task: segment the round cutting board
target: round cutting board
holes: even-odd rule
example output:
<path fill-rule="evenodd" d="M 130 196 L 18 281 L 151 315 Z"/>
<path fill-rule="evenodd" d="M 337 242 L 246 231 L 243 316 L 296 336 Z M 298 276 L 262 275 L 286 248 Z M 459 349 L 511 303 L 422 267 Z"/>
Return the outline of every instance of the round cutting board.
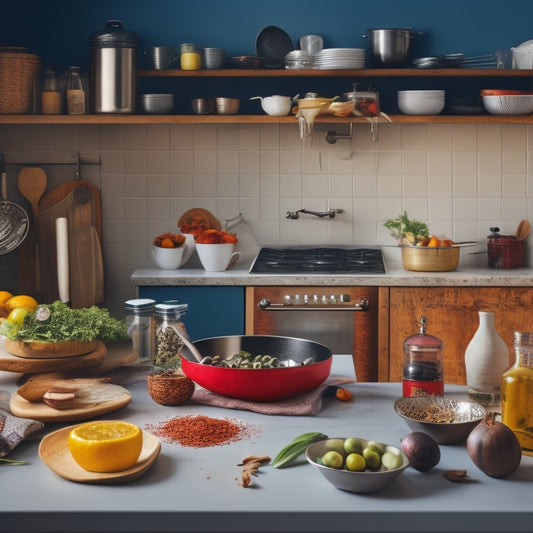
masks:
<path fill-rule="evenodd" d="M 126 405 L 131 401 L 131 393 L 126 389 L 118 385 L 107 383 L 102 383 L 87 391 L 87 392 L 76 407 L 67 409 L 56 409 L 49 406 L 43 402 L 29 402 L 16 393 L 12 395 L 10 402 L 10 408 L 13 415 L 24 418 L 28 418 L 44 422 L 60 422 L 84 420 L 117 410 Z"/>
<path fill-rule="evenodd" d="M 22 357 L 10 354 L 5 348 L 4 343 L 0 342 L 0 370 L 21 373 L 37 373 L 61 371 L 72 370 L 95 367 L 101 364 L 105 358 L 107 353 L 106 346 L 100 342 L 97 343 L 95 349 L 87 353 L 81 355 L 65 357 L 45 358 L 36 358 Z"/>
<path fill-rule="evenodd" d="M 147 432 L 143 431 L 143 446 L 137 463 L 132 467 L 123 471 L 103 473 L 91 472 L 84 469 L 75 462 L 68 447 L 68 438 L 70 431 L 76 426 L 70 426 L 56 431 L 43 438 L 39 447 L 39 455 L 42 461 L 53 471 L 60 476 L 68 480 L 83 483 L 107 484 L 124 483 L 135 479 L 142 475 L 153 463 L 160 452 L 161 444 L 159 439 Z"/>
<path fill-rule="evenodd" d="M 97 341 L 84 342 L 80 341 L 68 341 L 55 343 L 51 342 L 33 342 L 15 341 L 5 338 L 4 345 L 7 352 L 15 356 L 37 359 L 44 359 L 70 357 L 81 355 L 94 351 L 98 345 Z"/>

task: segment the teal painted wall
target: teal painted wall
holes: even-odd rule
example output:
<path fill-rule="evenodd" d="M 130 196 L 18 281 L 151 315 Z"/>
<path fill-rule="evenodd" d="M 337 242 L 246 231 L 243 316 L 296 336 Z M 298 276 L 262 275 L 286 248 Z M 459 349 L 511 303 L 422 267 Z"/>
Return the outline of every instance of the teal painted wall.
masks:
<path fill-rule="evenodd" d="M 184 42 L 193 42 L 203 46 L 224 47 L 230 55 L 250 55 L 255 53 L 255 37 L 264 26 L 273 25 L 283 28 L 297 44 L 298 37 L 307 33 L 318 33 L 324 37 L 326 47 L 364 47 L 366 42 L 362 37 L 369 28 L 410 27 L 425 34 L 416 43 L 415 51 L 417 56 L 462 52 L 469 56 L 490 53 L 498 49 L 512 47 L 533 37 L 533 2 L 529 0 L 448 0 L 444 1 L 428 0 L 338 0 L 332 3 L 321 0 L 288 1 L 283 0 L 57 0 L 26 0 L 22 2 L 3 2 L 0 24 L 0 44 L 21 44 L 40 55 L 44 63 L 65 67 L 73 63 L 88 66 L 88 40 L 92 32 L 102 29 L 106 20 L 115 18 L 123 21 L 126 28 L 138 34 L 143 47 L 158 44 L 178 45 Z"/>

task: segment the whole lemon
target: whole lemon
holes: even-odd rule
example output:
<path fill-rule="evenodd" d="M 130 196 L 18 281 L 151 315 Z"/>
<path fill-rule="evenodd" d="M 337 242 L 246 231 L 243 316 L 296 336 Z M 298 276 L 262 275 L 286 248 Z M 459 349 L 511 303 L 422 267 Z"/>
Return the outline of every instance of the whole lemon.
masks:
<path fill-rule="evenodd" d="M 122 421 L 96 421 L 86 423 L 76 427 L 69 432 L 68 447 L 74 459 L 83 469 L 94 472 L 113 472 L 125 470 L 135 465 L 141 452 L 143 443 L 143 437 L 141 429 L 136 425 Z"/>

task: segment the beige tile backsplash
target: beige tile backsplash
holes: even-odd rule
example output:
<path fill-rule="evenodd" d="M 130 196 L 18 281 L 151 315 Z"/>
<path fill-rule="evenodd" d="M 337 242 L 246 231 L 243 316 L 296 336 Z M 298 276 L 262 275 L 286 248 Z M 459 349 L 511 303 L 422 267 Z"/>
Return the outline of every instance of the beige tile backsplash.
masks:
<path fill-rule="evenodd" d="M 421 124 L 379 125 L 379 142 L 371 143 L 368 125 L 355 125 L 352 140 L 341 140 L 330 146 L 324 136 L 332 128 L 343 134 L 345 126 L 316 125 L 313 138 L 300 139 L 296 125 L 160 125 L 41 125 L 0 126 L 0 151 L 7 154 L 25 152 L 30 160 L 38 161 L 41 154 L 76 152 L 100 159 L 101 165 L 81 165 L 82 177 L 96 184 L 102 192 L 106 286 L 106 307 L 119 314 L 124 300 L 136 294 L 128 276 L 146 261 L 150 240 L 160 232 L 177 230 L 176 223 L 180 215 L 190 207 L 206 207 L 222 220 L 242 213 L 252 226 L 260 244 L 392 244 L 391 240 L 382 221 L 405 210 L 412 216 L 426 220 L 433 232 L 445 234 L 458 241 L 473 240 L 483 242 L 490 226 L 498 225 L 504 234 L 513 232 L 521 218 L 533 219 L 533 125 L 425 125 Z M 332 220 L 303 216 L 298 220 L 287 220 L 284 213 L 302 208 L 321 211 L 333 208 L 345 211 Z M 72 166 L 46 165 L 50 189 L 72 178 Z M 9 198 L 24 202 L 16 189 L 16 176 L 21 165 L 8 164 Z M 13 277 L 16 259 L 2 258 L 0 274 Z M 396 259 L 395 250 L 386 247 L 386 258 Z"/>

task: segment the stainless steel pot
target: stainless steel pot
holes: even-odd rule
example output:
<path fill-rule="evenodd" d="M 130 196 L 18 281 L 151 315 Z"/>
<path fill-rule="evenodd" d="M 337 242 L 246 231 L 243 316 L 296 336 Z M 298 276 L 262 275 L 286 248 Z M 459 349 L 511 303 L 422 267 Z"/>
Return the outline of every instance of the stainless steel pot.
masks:
<path fill-rule="evenodd" d="M 93 113 L 136 113 L 136 100 L 138 49 L 138 38 L 134 33 L 124 30 L 122 22 L 115 20 L 106 21 L 105 28 L 93 34 L 90 39 L 91 51 L 91 96 Z"/>
<path fill-rule="evenodd" d="M 410 65 L 412 61 L 412 39 L 417 35 L 423 35 L 423 32 L 413 32 L 413 29 L 370 29 L 364 38 L 368 37 L 368 49 L 371 62 L 373 67 L 386 67 L 390 68 L 399 67 L 406 67 Z"/>

